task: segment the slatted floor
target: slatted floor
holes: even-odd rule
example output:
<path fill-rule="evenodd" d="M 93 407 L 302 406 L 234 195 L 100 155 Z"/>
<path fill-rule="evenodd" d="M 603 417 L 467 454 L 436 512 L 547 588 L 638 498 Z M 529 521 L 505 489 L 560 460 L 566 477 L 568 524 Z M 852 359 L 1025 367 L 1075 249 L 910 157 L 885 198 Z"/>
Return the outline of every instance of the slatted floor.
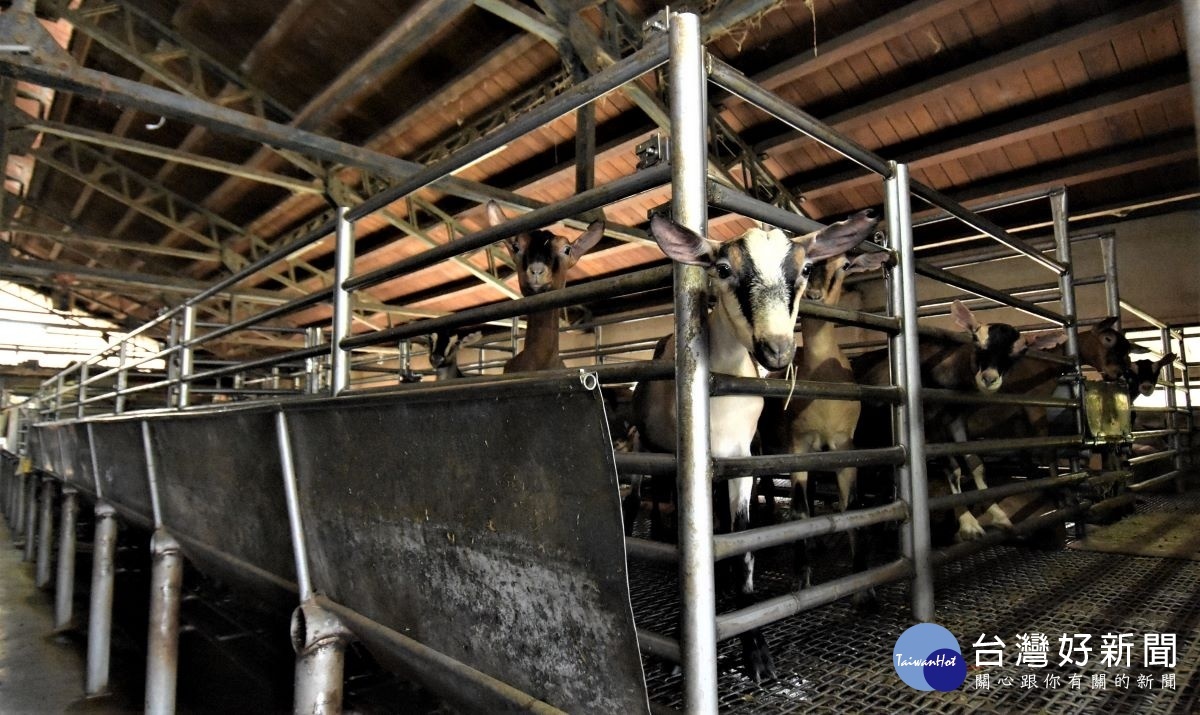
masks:
<path fill-rule="evenodd" d="M 844 601 L 776 623 L 765 630 L 775 658 L 778 679 L 759 687 L 740 674 L 740 647 L 735 639 L 720 648 L 720 688 L 722 713 L 1015 713 L 1121 713 L 1190 714 L 1200 710 L 1200 562 L 1003 545 L 939 569 L 936 576 L 936 621 L 956 635 L 970 667 L 965 684 L 955 693 L 924 693 L 906 687 L 894 673 L 890 658 L 897 638 L 910 624 L 906 584 L 894 584 L 880 590 L 880 611 L 864 616 Z M 638 565 L 632 576 L 634 608 L 640 627 L 674 634 L 677 602 L 663 596 L 675 590 L 672 569 Z M 668 707 L 682 707 L 681 680 L 670 665 L 648 658 L 646 667 L 652 701 Z M 1143 668 L 1143 636 L 1147 633 L 1177 633 L 1176 668 Z M 790 589 L 786 557 L 771 553 L 759 560 L 756 582 L 761 592 L 771 595 Z M 1045 633 L 1050 641 L 1049 667 L 1016 666 L 1017 634 Z M 1102 666 L 1099 649 L 1102 634 L 1133 634 L 1132 668 Z M 1057 667 L 1060 634 L 1092 634 L 1090 660 L 1084 667 Z M 1200 491 L 1181 495 L 1150 495 L 1139 500 L 1137 509 L 1200 512 Z M 976 668 L 972 644 L 981 634 L 998 635 L 1005 644 L 1005 666 Z M 1175 689 L 1162 688 L 1162 674 L 1175 674 Z M 1106 674 L 1105 688 L 1092 688 L 1092 675 Z M 976 675 L 988 675 L 990 689 L 977 688 Z M 1037 675 L 1036 687 L 1023 687 L 1022 675 Z M 1138 687 L 1141 674 L 1154 677 L 1152 688 Z M 1057 675 L 1062 681 L 1057 687 L 1046 687 L 1046 677 Z M 1128 687 L 1115 683 L 1118 674 L 1130 676 Z M 1081 674 L 1079 689 L 1071 688 L 1072 674 Z"/>

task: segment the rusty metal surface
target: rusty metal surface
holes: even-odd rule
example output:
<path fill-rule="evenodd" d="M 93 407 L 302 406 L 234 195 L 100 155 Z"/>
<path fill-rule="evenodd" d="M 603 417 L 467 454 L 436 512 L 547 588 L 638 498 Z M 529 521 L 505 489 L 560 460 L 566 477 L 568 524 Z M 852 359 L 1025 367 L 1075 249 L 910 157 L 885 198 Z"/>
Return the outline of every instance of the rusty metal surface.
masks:
<path fill-rule="evenodd" d="M 191 559 L 208 562 L 201 554 L 194 554 L 188 543 L 198 542 L 288 582 L 296 581 L 282 476 L 278 459 L 272 411 L 257 410 L 212 414 L 168 416 L 151 421 L 151 443 L 157 467 L 157 481 L 163 524 L 180 538 Z"/>
<path fill-rule="evenodd" d="M 122 517 L 149 529 L 153 524 L 153 513 L 142 438 L 140 420 L 98 421 L 93 423 L 99 483 L 105 501 L 111 504 Z"/>
<path fill-rule="evenodd" d="M 297 466 L 301 508 L 314 587 L 335 602 L 569 712 L 647 712 L 646 693 L 629 604 L 616 473 L 599 396 L 578 390 L 557 394 L 531 387 L 526 392 L 491 396 L 460 391 L 408 396 L 401 400 L 319 403 L 307 409 L 288 409 Z"/>

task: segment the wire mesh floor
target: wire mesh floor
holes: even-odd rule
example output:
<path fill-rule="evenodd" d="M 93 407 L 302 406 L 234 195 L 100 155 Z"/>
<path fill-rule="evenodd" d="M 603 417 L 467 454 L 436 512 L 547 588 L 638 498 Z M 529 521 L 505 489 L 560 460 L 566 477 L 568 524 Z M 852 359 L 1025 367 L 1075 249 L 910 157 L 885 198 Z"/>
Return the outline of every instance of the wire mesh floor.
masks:
<path fill-rule="evenodd" d="M 719 649 L 719 692 L 722 712 L 731 713 L 1042 713 L 1131 713 L 1180 714 L 1200 712 L 1200 562 L 1002 545 L 940 568 L 936 574 L 936 621 L 956 635 L 968 665 L 967 681 L 955 692 L 920 692 L 901 683 L 890 662 L 897 637 L 911 625 L 906 584 L 893 584 L 879 589 L 879 609 L 870 613 L 858 612 L 846 600 L 789 618 L 764 629 L 776 662 L 777 679 L 759 686 L 741 674 L 739 640 L 726 641 Z M 678 604 L 673 568 L 631 563 L 631 589 L 638 626 L 675 635 Z M 645 667 L 651 700 L 669 708 L 682 708 L 681 678 L 671 664 L 646 656 Z M 760 556 L 755 582 L 762 597 L 789 591 L 794 584 L 789 555 L 774 552 Z M 1177 634 L 1175 667 L 1144 667 L 1144 634 Z M 1142 495 L 1137 510 L 1200 512 L 1200 491 L 1181 495 Z M 1048 667 L 1017 665 L 1018 635 L 1045 634 L 1049 642 Z M 1060 635 L 1091 634 L 1087 664 L 1059 666 Z M 1130 635 L 1130 667 L 1101 663 L 1103 634 Z M 1003 640 L 1004 665 L 976 667 L 975 641 Z M 718 610 L 729 610 L 734 604 L 720 599 Z M 1164 686 L 1164 675 L 1174 678 L 1174 688 Z"/>

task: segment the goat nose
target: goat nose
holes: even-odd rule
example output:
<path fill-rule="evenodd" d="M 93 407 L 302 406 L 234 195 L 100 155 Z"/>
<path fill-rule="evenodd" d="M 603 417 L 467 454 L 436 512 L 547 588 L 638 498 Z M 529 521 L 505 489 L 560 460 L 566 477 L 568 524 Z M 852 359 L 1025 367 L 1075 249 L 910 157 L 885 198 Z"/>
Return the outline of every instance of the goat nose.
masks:
<path fill-rule="evenodd" d="M 757 340 L 755 344 L 756 350 L 756 356 L 761 364 L 769 370 L 778 370 L 786 368 L 793 358 L 795 351 L 795 341 L 789 336 L 775 336 Z"/>

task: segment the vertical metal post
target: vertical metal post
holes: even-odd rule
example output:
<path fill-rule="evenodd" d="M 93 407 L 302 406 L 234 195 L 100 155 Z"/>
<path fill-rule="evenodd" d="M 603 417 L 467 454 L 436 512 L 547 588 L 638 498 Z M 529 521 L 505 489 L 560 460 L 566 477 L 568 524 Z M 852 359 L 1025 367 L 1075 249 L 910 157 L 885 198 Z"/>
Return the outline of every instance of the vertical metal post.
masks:
<path fill-rule="evenodd" d="M 26 481 L 30 474 L 28 458 L 25 458 L 19 466 L 16 478 L 14 497 L 12 508 L 14 513 L 13 526 L 15 537 L 14 547 L 20 543 L 21 537 L 25 532 L 26 510 L 25 502 L 26 498 Z"/>
<path fill-rule="evenodd" d="M 411 373 L 411 342 L 406 339 L 398 342 L 398 355 L 399 375 L 398 382 L 403 385 L 407 378 Z"/>
<path fill-rule="evenodd" d="M 305 359 L 305 394 L 317 394 L 320 390 L 320 363 L 316 355 Z M 321 329 L 317 327 L 310 327 L 305 330 L 305 347 L 310 348 L 315 347 L 321 344 Z"/>
<path fill-rule="evenodd" d="M 65 388 L 65 372 L 61 372 L 57 375 L 56 382 L 56 392 L 54 402 L 54 419 L 61 419 L 61 409 L 63 402 L 63 395 Z"/>
<path fill-rule="evenodd" d="M 1184 466 L 1184 456 L 1182 446 L 1179 415 L 1177 411 L 1178 402 L 1175 359 L 1170 363 L 1166 365 L 1162 373 L 1167 384 L 1166 393 L 1167 397 L 1168 419 L 1165 426 L 1173 431 L 1171 438 L 1171 448 L 1176 452 L 1173 460 L 1174 470 L 1182 470 Z M 1164 356 L 1172 350 L 1172 332 L 1169 327 L 1160 328 L 1160 336 L 1162 344 L 1162 352 Z M 1182 490 L 1183 484 L 1182 480 L 1176 480 L 1176 486 Z"/>
<path fill-rule="evenodd" d="M 39 478 L 35 472 L 29 471 L 26 478 L 25 499 L 25 538 L 24 561 L 34 561 L 36 553 L 37 536 L 38 504 L 37 495 Z"/>
<path fill-rule="evenodd" d="M 1120 297 L 1118 281 L 1117 258 L 1115 243 L 1115 234 L 1109 233 L 1099 237 L 1105 281 L 1106 306 L 1108 315 L 1117 317 L 1117 327 L 1119 330 L 1121 323 L 1121 316 Z"/>
<path fill-rule="evenodd" d="M 114 408 L 115 414 L 122 414 L 125 410 L 126 398 L 124 392 L 126 390 L 128 377 L 126 367 L 128 356 L 128 339 L 124 339 L 120 344 L 118 353 L 119 369 L 116 378 L 116 387 L 117 395 Z"/>
<path fill-rule="evenodd" d="M 53 537 L 55 480 L 48 476 L 44 476 L 42 482 L 38 539 L 35 583 L 38 588 L 46 588 L 51 583 L 51 556 L 53 545 Z"/>
<path fill-rule="evenodd" d="M 180 324 L 178 318 L 171 318 L 168 336 L 168 346 L 173 349 L 168 355 L 166 364 L 168 384 L 167 391 L 166 406 L 171 408 L 176 402 L 179 370 L 178 351 Z"/>
<path fill-rule="evenodd" d="M 589 102 L 576 109 L 577 124 L 575 141 L 576 159 L 576 169 L 575 182 L 577 194 L 595 188 L 595 176 L 594 171 L 596 148 L 596 124 L 595 103 Z"/>
<path fill-rule="evenodd" d="M 1075 413 L 1077 434 L 1084 435 L 1084 421 L 1082 400 L 1082 370 L 1079 352 L 1079 341 L 1071 245 L 1069 233 L 1068 207 L 1066 189 L 1062 188 L 1049 195 L 1053 225 L 1053 231 L 1056 247 L 1056 259 L 1067 267 L 1059 276 L 1062 313 L 1068 322 L 1065 328 L 1067 335 L 1067 351 L 1072 360 L 1073 380 L 1070 386 L 1071 396 L 1079 403 Z M 1072 471 L 1078 471 L 1077 457 L 1072 457 Z M 1113 295 L 1116 290 L 1114 270 Z M 1109 286 L 1106 279 L 1106 291 Z M 1078 525 L 1083 523 L 1077 520 Z"/>
<path fill-rule="evenodd" d="M 1189 367 L 1186 348 L 1186 331 L 1181 328 L 1178 337 L 1177 359 L 1183 367 L 1181 373 L 1185 407 L 1186 411 L 1186 428 L 1184 432 L 1186 436 L 1186 444 L 1184 448 L 1187 455 L 1186 464 L 1191 465 L 1193 461 L 1191 448 L 1193 444 L 1193 433 L 1195 428 L 1193 406 L 1191 398 L 1191 386 L 1189 372 Z"/>
<path fill-rule="evenodd" d="M 294 712 L 298 715 L 336 715 L 342 712 L 344 677 L 344 650 L 351 636 L 336 616 L 309 599 L 294 610 L 292 622 L 292 643 L 297 654 L 294 685 Z"/>
<path fill-rule="evenodd" d="M 85 406 L 84 403 L 87 393 L 87 383 L 89 372 L 89 364 L 85 362 L 80 365 L 79 379 L 77 391 L 76 419 L 84 419 Z"/>
<path fill-rule="evenodd" d="M 75 575 L 76 543 L 76 528 L 78 509 L 78 491 L 69 487 L 63 487 L 62 494 L 59 549 L 55 587 L 55 629 L 64 630 L 70 626 L 73 619 L 73 602 Z"/>
<path fill-rule="evenodd" d="M 188 406 L 190 398 L 190 385 L 189 378 L 193 374 L 194 356 L 194 350 L 190 343 L 195 336 L 196 310 L 194 305 L 189 304 L 184 307 L 180 340 L 177 398 L 177 406 L 181 408 Z"/>
<path fill-rule="evenodd" d="M 338 395 L 348 387 L 350 380 L 350 352 L 341 348 L 341 341 L 350 335 L 352 314 L 352 293 L 343 288 L 343 284 L 350 275 L 354 260 L 354 236 L 353 225 L 347 218 L 348 207 L 339 207 L 337 213 L 336 247 L 335 251 L 331 364 L 332 369 L 331 390 L 333 395 Z"/>
<path fill-rule="evenodd" d="M 156 715 L 174 714 L 178 663 L 179 617 L 183 570 L 183 562 L 179 544 L 160 526 L 154 533 L 151 543 L 152 565 L 145 700 L 144 712 Z"/>
<path fill-rule="evenodd" d="M 110 648 L 115 565 L 115 553 L 117 530 L 115 509 L 103 502 L 98 502 L 95 508 L 95 534 L 93 544 L 93 563 L 89 609 L 86 678 L 85 693 L 90 696 L 104 694 L 108 688 Z"/>
<path fill-rule="evenodd" d="M 718 712 L 712 507 L 708 385 L 709 381 L 708 343 L 705 317 L 707 310 L 707 273 L 702 267 L 674 264 L 675 304 L 677 431 L 681 613 L 681 649 L 686 713 L 714 713 Z M 707 98 L 707 82 L 698 16 L 690 13 L 672 13 L 669 25 L 670 58 L 669 73 L 671 127 L 672 209 L 676 221 L 702 235 L 707 233 Z"/>
<path fill-rule="evenodd" d="M 1183 9 L 1187 53 L 1191 83 L 1192 104 L 1194 117 L 1200 117 L 1200 5 L 1194 0 L 1182 0 L 1181 4 Z M 1200 122 L 1196 122 L 1197 142 L 1200 144 Z"/>
<path fill-rule="evenodd" d="M 920 347 L 917 320 L 917 307 L 908 166 L 891 162 L 892 175 L 886 179 L 886 196 L 889 240 L 898 260 L 891 284 L 892 304 L 898 311 L 902 332 L 890 339 L 893 356 L 894 377 L 906 396 L 898 411 L 900 426 L 899 439 L 907 454 L 907 463 L 899 468 L 901 498 L 909 504 L 910 515 L 905 527 L 903 552 L 913 565 L 912 600 L 913 618 L 925 622 L 934 620 L 934 601 L 930 541 L 927 474 L 923 410 L 921 399 Z"/>

